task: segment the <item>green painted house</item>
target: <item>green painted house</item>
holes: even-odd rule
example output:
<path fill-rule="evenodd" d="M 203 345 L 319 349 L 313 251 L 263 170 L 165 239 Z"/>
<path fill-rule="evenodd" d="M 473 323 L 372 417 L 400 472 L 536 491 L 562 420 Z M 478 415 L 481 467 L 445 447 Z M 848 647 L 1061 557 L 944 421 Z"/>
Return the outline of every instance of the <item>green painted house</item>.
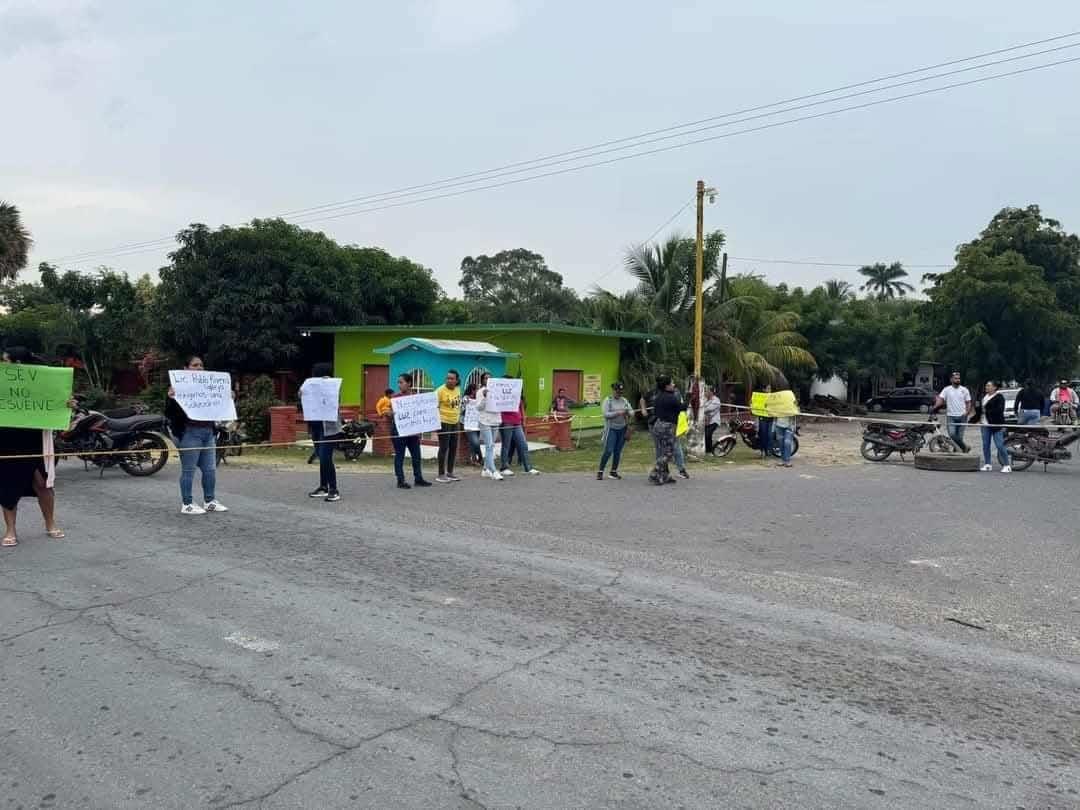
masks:
<path fill-rule="evenodd" d="M 364 412 L 371 412 L 384 389 L 397 387 L 389 374 L 388 355 L 375 351 L 406 338 L 422 338 L 439 341 L 476 341 L 491 344 L 504 352 L 520 355 L 507 360 L 507 374 L 523 378 L 523 391 L 530 416 L 549 412 L 552 398 L 563 387 L 571 398 L 586 405 L 575 413 L 590 416 L 599 415 L 599 401 L 610 392 L 610 384 L 618 379 L 621 342 L 626 341 L 654 342 L 658 337 L 646 333 L 596 330 L 556 324 L 449 324 L 412 326 L 359 326 L 305 327 L 302 333 L 311 341 L 330 341 L 324 350 L 332 353 L 335 375 L 342 378 L 341 401 L 343 405 L 361 405 Z M 441 384 L 442 379 L 432 379 L 418 367 L 417 388 L 427 391 Z M 484 368 L 480 357 L 472 368 L 458 368 L 463 380 L 475 379 Z"/>

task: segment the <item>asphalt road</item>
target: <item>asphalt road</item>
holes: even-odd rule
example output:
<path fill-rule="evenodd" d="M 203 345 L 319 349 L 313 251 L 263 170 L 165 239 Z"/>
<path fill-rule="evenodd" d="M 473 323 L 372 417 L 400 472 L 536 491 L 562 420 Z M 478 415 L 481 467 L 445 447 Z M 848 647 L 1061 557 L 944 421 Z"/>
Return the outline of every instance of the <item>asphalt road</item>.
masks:
<path fill-rule="evenodd" d="M 896 464 L 856 466 L 731 469 L 660 489 L 637 479 L 597 482 L 579 474 L 467 482 L 399 493 L 388 475 L 345 475 L 338 505 L 308 500 L 313 475 L 226 467 L 219 476 L 219 493 L 233 511 L 194 519 L 179 516 L 175 466 L 148 480 L 63 468 L 57 490 L 67 541 L 45 541 L 35 503 L 24 502 L 20 548 L 0 555 L 0 808 L 393 808 L 1080 807 L 1080 542 L 1076 528 L 1080 468 L 1005 475 L 929 473 Z"/>

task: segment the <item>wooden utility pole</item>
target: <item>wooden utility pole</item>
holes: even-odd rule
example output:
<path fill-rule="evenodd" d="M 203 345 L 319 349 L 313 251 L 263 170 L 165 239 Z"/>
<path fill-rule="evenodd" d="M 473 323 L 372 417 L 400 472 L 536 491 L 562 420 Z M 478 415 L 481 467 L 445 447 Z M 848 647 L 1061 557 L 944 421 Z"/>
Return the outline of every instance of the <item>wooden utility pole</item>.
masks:
<path fill-rule="evenodd" d="M 702 371 L 703 298 L 703 246 L 704 234 L 703 219 L 705 188 L 705 182 L 699 179 L 696 186 L 696 244 L 695 267 L 695 320 L 694 343 L 694 365 L 695 385 L 700 383 Z"/>

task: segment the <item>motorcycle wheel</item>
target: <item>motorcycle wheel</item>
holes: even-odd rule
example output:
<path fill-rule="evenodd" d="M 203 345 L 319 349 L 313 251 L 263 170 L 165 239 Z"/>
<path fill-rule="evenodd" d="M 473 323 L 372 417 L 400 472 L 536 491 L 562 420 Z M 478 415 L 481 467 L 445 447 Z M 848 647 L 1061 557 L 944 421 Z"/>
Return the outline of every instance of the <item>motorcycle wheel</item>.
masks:
<path fill-rule="evenodd" d="M 887 447 L 868 440 L 863 440 L 860 448 L 860 452 L 863 458 L 869 461 L 876 462 L 884 461 L 892 455 L 893 448 Z"/>
<path fill-rule="evenodd" d="M 1007 438 L 1005 442 L 1006 448 L 1009 454 L 1012 470 L 1017 472 L 1026 470 L 1032 466 L 1035 461 L 1035 453 L 1030 450 L 1026 441 L 1021 437 L 1015 438 Z"/>
<path fill-rule="evenodd" d="M 791 457 L 793 457 L 797 454 L 799 447 L 799 440 L 797 435 L 793 433 L 791 437 Z M 770 449 L 771 455 L 777 458 L 782 458 L 782 449 L 779 445 L 779 441 L 775 441 Z"/>
<path fill-rule="evenodd" d="M 721 439 L 714 444 L 713 451 L 714 457 L 723 458 L 730 454 L 736 445 L 736 441 L 734 437 L 728 436 Z"/>
<path fill-rule="evenodd" d="M 146 477 L 154 474 L 161 470 L 167 462 L 169 454 L 168 447 L 163 437 L 155 433 L 144 432 L 135 435 L 118 462 L 125 473 L 137 477 Z"/>
<path fill-rule="evenodd" d="M 366 439 L 361 439 L 359 443 L 346 445 L 343 449 L 343 454 L 346 460 L 351 461 L 355 461 L 361 458 L 364 449 L 366 445 Z"/>
<path fill-rule="evenodd" d="M 956 453 L 960 452 L 959 446 L 950 438 L 943 436 L 935 436 L 930 439 L 928 446 L 928 450 L 932 453 Z"/>

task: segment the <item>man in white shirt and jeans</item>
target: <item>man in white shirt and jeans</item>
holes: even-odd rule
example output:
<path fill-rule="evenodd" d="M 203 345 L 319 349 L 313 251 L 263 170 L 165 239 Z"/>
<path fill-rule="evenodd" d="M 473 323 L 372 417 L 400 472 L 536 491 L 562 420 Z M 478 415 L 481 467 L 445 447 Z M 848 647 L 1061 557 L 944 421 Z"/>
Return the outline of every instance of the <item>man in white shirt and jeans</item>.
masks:
<path fill-rule="evenodd" d="M 969 452 L 969 448 L 963 441 L 964 429 L 973 412 L 972 398 L 968 389 L 961 385 L 961 376 L 959 372 L 955 371 L 951 374 L 950 385 L 943 389 L 936 400 L 934 411 L 939 410 L 943 405 L 946 409 L 947 423 L 947 430 L 949 435 L 965 453 Z"/>

